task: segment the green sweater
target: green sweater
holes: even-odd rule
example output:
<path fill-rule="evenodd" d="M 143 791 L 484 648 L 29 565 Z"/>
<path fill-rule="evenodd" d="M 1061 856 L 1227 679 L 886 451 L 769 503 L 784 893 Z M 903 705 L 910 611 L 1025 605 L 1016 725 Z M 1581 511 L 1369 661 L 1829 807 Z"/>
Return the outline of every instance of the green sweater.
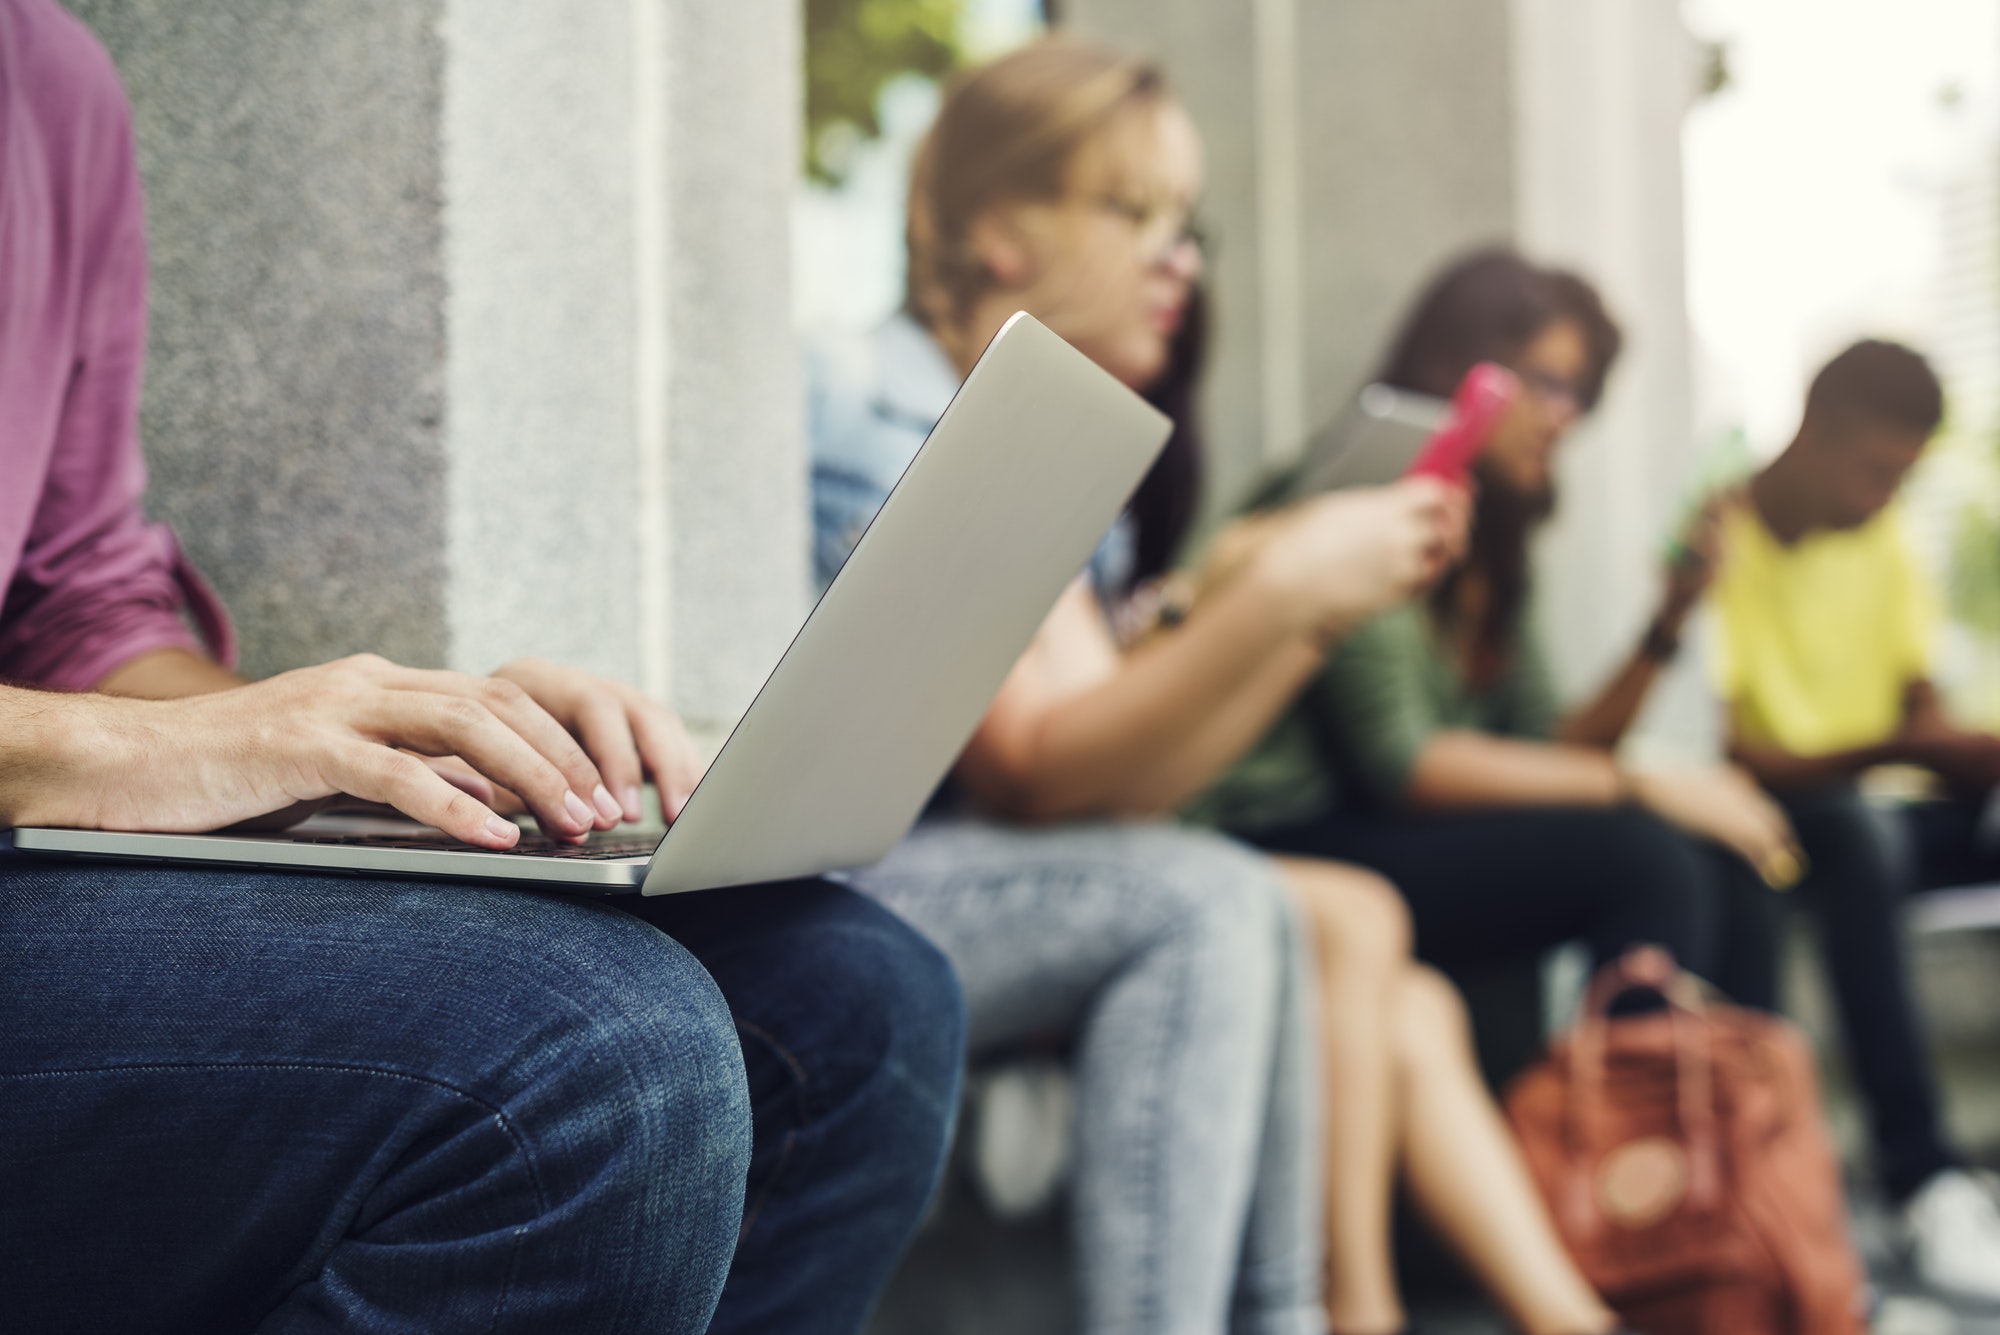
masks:
<path fill-rule="evenodd" d="M 1469 683 L 1437 638 L 1427 608 L 1408 605 L 1381 617 L 1352 633 L 1294 705 L 1236 767 L 1185 811 L 1189 820 L 1248 833 L 1309 822 L 1344 806 L 1390 808 L 1402 804 L 1420 750 L 1435 733 L 1448 730 L 1470 730 L 1519 738 L 1544 739 L 1552 735 L 1558 718 L 1557 700 L 1538 637 L 1530 631 L 1519 636 L 1505 672 L 1482 688 Z"/>

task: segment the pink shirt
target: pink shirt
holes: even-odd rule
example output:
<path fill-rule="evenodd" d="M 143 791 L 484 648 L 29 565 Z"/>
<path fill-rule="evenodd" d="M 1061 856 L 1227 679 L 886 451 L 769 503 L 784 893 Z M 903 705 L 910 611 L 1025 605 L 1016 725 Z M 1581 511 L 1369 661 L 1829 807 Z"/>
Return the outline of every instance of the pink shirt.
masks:
<path fill-rule="evenodd" d="M 87 30 L 50 0 L 0 0 L 0 589 L 0 679 L 58 689 L 90 689 L 116 667 L 149 650 L 196 645 L 182 615 L 191 615 L 218 658 L 232 662 L 234 648 L 226 617 L 164 526 L 146 523 L 140 505 L 145 479 L 137 432 L 147 313 L 144 217 L 128 106 L 109 58 Z"/>

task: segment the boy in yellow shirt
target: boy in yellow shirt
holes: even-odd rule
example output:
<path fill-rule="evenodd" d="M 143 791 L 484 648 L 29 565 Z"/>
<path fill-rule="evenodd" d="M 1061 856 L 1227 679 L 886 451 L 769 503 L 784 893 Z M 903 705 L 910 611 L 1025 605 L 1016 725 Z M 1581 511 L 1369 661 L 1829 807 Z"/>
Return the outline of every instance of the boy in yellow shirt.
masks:
<path fill-rule="evenodd" d="M 1745 500 L 1723 519 L 1723 561 L 1710 596 L 1719 622 L 1713 671 L 1729 713 L 1731 752 L 1785 807 L 1812 868 L 1798 894 L 1823 920 L 1822 940 L 1860 1085 L 1869 1105 L 1878 1176 L 1901 1213 L 1912 1266 L 1929 1283 L 2000 1302 L 2000 1207 L 1944 1141 L 1934 1083 L 1909 990 L 1895 912 L 1902 895 L 1913 888 L 2000 878 L 2000 859 L 1977 846 L 1984 796 L 2000 779 L 2000 738 L 1960 729 L 1947 719 L 1930 679 L 1939 600 L 1913 557 L 1894 498 L 1942 418 L 1942 390 L 1924 359 L 1905 347 L 1870 340 L 1851 347 L 1818 372 L 1794 442 L 1749 483 Z M 1733 983 L 1753 1005 L 1774 1001 L 1780 899 L 1742 907 L 1731 952 Z M 1892 812 L 1869 807 L 1856 789 L 1859 772 L 1884 763 L 1912 763 L 1935 771 L 1952 791 L 1949 799 Z"/>

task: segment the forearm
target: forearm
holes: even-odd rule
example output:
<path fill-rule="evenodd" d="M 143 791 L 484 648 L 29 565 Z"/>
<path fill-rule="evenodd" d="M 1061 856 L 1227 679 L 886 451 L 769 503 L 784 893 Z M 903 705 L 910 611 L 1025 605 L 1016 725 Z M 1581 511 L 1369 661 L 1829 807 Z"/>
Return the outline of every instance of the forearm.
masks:
<path fill-rule="evenodd" d="M 1120 809 L 1133 814 L 1159 814 L 1177 810 L 1216 782 L 1258 742 L 1324 666 L 1325 654 L 1302 639 L 1273 652 L 1246 683 L 1196 724 L 1177 735 L 1176 750 L 1151 770 L 1134 776 L 1137 781 L 1124 796 Z"/>
<path fill-rule="evenodd" d="M 1660 673 L 1661 663 L 1643 652 L 1635 652 L 1595 698 L 1566 717 L 1558 730 L 1558 740 L 1577 746 L 1609 751 L 1617 748 L 1635 721 Z"/>
<path fill-rule="evenodd" d="M 170 648 L 145 653 L 119 666 L 97 683 L 95 690 L 102 694 L 153 700 L 177 699 L 231 689 L 245 684 L 245 679 L 205 656 L 184 649 Z"/>
<path fill-rule="evenodd" d="M 1018 728 L 984 726 L 961 762 L 958 774 L 979 801 L 1007 816 L 1030 820 L 1169 809 L 1203 787 L 1262 735 L 1295 690 L 1310 675 L 1317 657 L 1287 625 L 1267 590 L 1254 580 L 1242 580 L 1204 601 L 1182 626 L 1133 652 L 1104 680 L 1041 708 L 1021 710 L 1029 722 Z"/>
<path fill-rule="evenodd" d="M 1892 742 L 1819 755 L 1801 755 L 1776 746 L 1739 742 L 1730 745 L 1729 758 L 1746 770 L 1766 788 L 1775 792 L 1796 791 L 1838 783 L 1876 765 L 1900 763 L 1910 758 L 1900 744 Z"/>
<path fill-rule="evenodd" d="M 1611 806 L 1624 799 L 1628 787 L 1614 759 L 1601 750 L 1565 744 L 1524 741 L 1468 732 L 1440 732 L 1426 743 L 1413 769 L 1405 795 L 1406 804 L 1419 809 L 1436 810 L 1515 806 Z"/>
<path fill-rule="evenodd" d="M 26 825 L 63 825 L 79 823 L 80 798 L 97 785 L 100 766 L 91 762 L 105 752 L 104 740 L 109 733 L 103 717 L 110 703 L 91 696 L 0 687 L 0 829 Z"/>
<path fill-rule="evenodd" d="M 1665 666 L 1677 652 L 1688 620 L 1699 598 L 1699 587 L 1677 587 L 1671 578 L 1668 595 L 1649 622 L 1643 637 L 1611 680 L 1590 702 L 1569 714 L 1558 730 L 1558 739 L 1577 745 L 1614 751 L 1632 727 Z"/>

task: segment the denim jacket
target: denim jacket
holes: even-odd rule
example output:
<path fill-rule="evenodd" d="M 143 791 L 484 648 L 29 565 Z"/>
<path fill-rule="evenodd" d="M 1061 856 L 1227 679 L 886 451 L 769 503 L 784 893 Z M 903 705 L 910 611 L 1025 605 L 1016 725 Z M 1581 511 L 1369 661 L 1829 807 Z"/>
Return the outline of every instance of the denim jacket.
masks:
<path fill-rule="evenodd" d="M 828 336 L 809 341 L 805 356 L 807 419 L 811 453 L 814 575 L 822 590 L 832 579 L 956 393 L 962 378 L 935 339 L 910 315 L 899 312 L 865 335 Z M 1129 520 L 1122 518 L 1093 556 L 1089 572 L 1101 602 L 1110 607 L 1130 586 L 1134 545 Z"/>

